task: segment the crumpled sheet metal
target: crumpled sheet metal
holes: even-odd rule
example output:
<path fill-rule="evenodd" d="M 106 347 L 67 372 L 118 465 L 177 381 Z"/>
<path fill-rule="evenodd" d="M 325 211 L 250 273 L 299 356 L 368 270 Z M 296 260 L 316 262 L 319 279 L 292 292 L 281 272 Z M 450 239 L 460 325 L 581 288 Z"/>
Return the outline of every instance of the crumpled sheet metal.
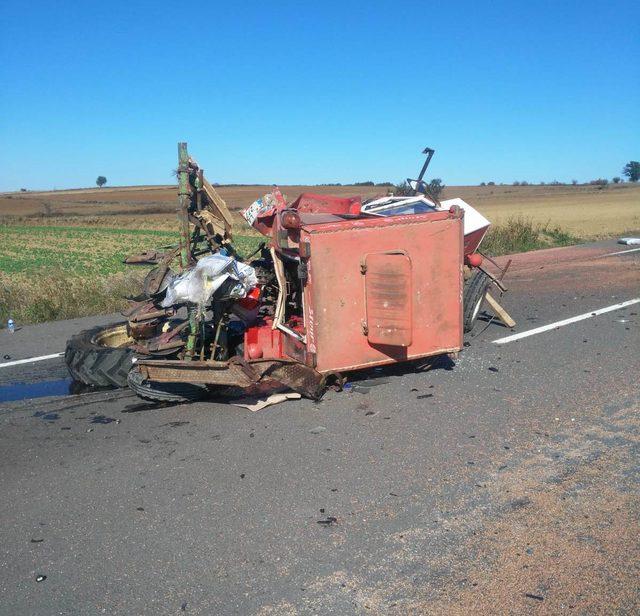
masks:
<path fill-rule="evenodd" d="M 286 207 L 286 201 L 279 188 L 275 187 L 272 191 L 266 194 L 252 203 L 249 207 L 242 211 L 241 214 L 250 225 L 255 226 L 255 223 L 258 218 L 265 218 L 274 215 L 277 210 Z"/>
<path fill-rule="evenodd" d="M 216 253 L 199 260 L 194 267 L 177 276 L 168 286 L 165 297 L 161 304 L 164 308 L 177 304 L 186 302 L 199 305 L 206 305 L 216 291 L 223 283 L 229 279 L 237 281 L 229 293 L 230 298 L 239 299 L 245 297 L 248 291 L 257 285 L 258 281 L 254 269 L 250 266 L 239 262 L 232 257 Z"/>

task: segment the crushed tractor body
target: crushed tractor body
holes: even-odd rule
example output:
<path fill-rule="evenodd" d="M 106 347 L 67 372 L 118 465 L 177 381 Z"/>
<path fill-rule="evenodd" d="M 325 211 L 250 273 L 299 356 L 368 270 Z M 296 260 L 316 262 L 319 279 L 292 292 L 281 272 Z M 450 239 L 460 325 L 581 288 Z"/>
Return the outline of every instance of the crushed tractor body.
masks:
<path fill-rule="evenodd" d="M 289 203 L 277 188 L 248 207 L 242 215 L 265 238 L 259 249 L 251 256 L 240 257 L 233 243 L 231 213 L 196 162 L 187 154 L 186 144 L 179 144 L 178 180 L 180 243 L 163 251 L 152 250 L 127 258 L 125 263 L 155 265 L 146 277 L 143 290 L 125 313 L 127 337 L 116 347 L 129 362 L 129 383 L 139 395 L 166 400 L 174 387 L 193 384 L 198 392 L 224 387 L 249 389 L 264 382 L 282 385 L 311 398 L 320 397 L 328 381 L 341 379 L 341 373 L 458 352 L 462 348 L 466 317 L 463 305 L 465 270 L 478 268 L 483 261 L 477 250 L 490 223 L 461 199 L 440 202 L 422 189 L 422 177 L 413 183 L 414 195 L 399 197 L 388 196 L 363 202 L 359 197 L 346 198 L 306 193 Z M 87 382 L 90 369 L 76 370 Z M 79 355 L 71 353 L 78 368 Z"/>

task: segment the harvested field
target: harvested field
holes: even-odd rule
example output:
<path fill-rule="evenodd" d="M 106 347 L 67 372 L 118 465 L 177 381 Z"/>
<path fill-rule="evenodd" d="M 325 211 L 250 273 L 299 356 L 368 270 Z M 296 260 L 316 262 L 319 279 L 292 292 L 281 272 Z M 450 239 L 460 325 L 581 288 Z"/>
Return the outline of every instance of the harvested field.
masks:
<path fill-rule="evenodd" d="M 495 224 L 500 224 L 513 217 L 524 217 L 535 223 L 557 227 L 576 236 L 587 239 L 602 238 L 640 229 L 640 185 L 620 184 L 603 188 L 595 186 L 474 186 L 446 187 L 444 198 L 460 196 L 476 207 Z M 114 227 L 118 228 L 175 229 L 176 188 L 171 186 L 152 187 L 122 187 L 44 192 L 0 194 L 0 220 L 17 219 L 24 224 L 47 224 Z M 303 191 L 346 196 L 361 194 L 364 198 L 386 193 L 386 187 L 340 186 L 283 186 L 282 190 L 292 199 Z M 269 190 L 270 186 L 220 186 L 218 190 L 232 210 L 239 210 Z"/>

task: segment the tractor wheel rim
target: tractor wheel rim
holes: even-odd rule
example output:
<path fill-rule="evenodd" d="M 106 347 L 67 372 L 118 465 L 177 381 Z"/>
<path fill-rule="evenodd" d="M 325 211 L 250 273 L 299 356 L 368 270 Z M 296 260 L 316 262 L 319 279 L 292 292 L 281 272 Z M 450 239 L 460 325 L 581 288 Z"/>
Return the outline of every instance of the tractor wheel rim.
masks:
<path fill-rule="evenodd" d="M 121 325 L 114 327 L 105 329 L 101 331 L 93 337 L 92 342 L 97 345 L 109 348 L 119 348 L 125 346 L 133 341 L 128 335 L 126 325 Z"/>
<path fill-rule="evenodd" d="M 485 296 L 481 296 L 477 301 L 474 307 L 474 309 L 472 315 L 472 322 L 475 322 L 479 313 L 484 297 Z"/>

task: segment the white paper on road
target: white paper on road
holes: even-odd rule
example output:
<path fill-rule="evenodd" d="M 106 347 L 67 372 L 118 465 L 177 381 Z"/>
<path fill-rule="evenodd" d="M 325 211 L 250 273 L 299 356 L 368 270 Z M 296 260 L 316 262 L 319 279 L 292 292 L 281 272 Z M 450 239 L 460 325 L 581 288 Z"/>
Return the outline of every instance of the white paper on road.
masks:
<path fill-rule="evenodd" d="M 259 411 L 269 406 L 287 401 L 293 399 L 301 399 L 301 394 L 294 392 L 288 392 L 286 393 L 276 393 L 269 396 L 265 399 L 258 400 L 254 398 L 248 399 L 241 399 L 231 404 L 247 409 L 253 412 Z"/>

